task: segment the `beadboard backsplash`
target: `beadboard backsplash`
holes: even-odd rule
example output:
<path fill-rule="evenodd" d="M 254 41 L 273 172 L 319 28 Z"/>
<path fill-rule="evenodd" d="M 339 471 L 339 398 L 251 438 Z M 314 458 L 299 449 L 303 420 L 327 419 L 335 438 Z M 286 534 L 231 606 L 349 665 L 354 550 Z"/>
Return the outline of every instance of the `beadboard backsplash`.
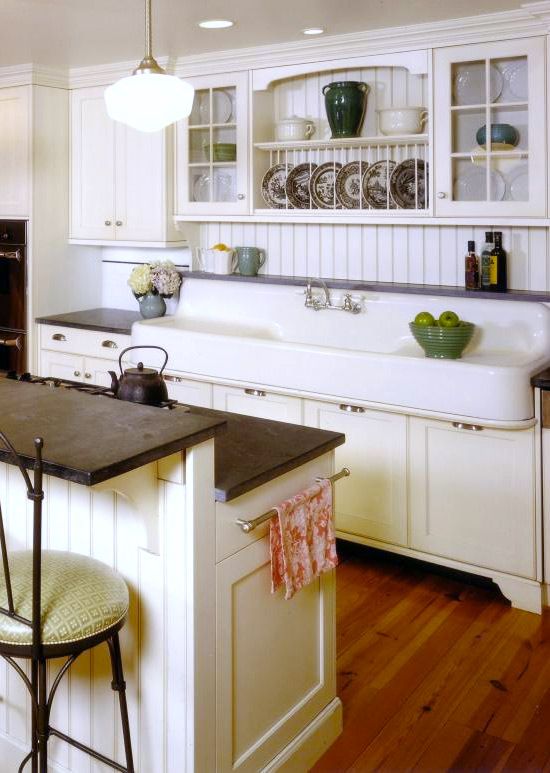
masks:
<path fill-rule="evenodd" d="M 374 281 L 437 284 L 460 286 L 464 284 L 464 261 L 468 240 L 474 239 L 478 250 L 484 240 L 484 233 L 492 227 L 452 226 L 424 226 L 300 224 L 210 223 L 201 226 L 201 246 L 209 247 L 221 241 L 231 246 L 252 245 L 265 249 L 267 258 L 261 273 Z M 509 287 L 515 289 L 550 290 L 549 231 L 546 227 L 523 227 L 503 228 L 499 226 L 494 228 L 503 232 L 503 245 L 509 256 Z"/>

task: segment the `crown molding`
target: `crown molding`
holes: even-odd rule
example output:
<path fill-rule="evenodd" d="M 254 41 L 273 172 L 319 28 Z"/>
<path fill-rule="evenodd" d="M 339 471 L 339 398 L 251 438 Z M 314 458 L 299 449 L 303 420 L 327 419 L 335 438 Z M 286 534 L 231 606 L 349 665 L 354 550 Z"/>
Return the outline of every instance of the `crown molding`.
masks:
<path fill-rule="evenodd" d="M 546 26 L 547 31 L 550 31 L 550 0 L 536 0 L 535 2 L 523 3 L 522 8 L 535 17 L 541 20 Z"/>
<path fill-rule="evenodd" d="M 70 88 L 77 88 L 99 86 L 104 85 L 106 86 L 126 76 L 130 75 L 137 65 L 136 60 L 122 62 L 110 63 L 102 65 L 74 68 L 70 68 L 69 75 Z M 175 74 L 176 60 L 173 58 L 165 56 L 166 57 L 156 57 L 157 62 L 170 74 Z"/>
<path fill-rule="evenodd" d="M 69 73 L 65 70 L 54 68 L 50 68 L 29 63 L 19 65 L 0 67 L 0 83 L 2 87 L 33 85 L 65 89 L 69 89 Z"/>

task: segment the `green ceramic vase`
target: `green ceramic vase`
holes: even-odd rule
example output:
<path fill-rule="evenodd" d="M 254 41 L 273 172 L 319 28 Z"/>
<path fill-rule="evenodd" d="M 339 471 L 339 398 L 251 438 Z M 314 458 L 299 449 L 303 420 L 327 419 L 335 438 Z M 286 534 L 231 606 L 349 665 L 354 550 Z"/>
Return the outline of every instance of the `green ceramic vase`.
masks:
<path fill-rule="evenodd" d="M 364 82 L 350 81 L 341 81 L 328 84 L 323 87 L 322 92 L 325 98 L 325 106 L 328 120 L 331 130 L 333 139 L 355 137 L 359 135 L 365 114 L 367 102 L 368 85 Z"/>
<path fill-rule="evenodd" d="M 164 298 L 159 294 L 155 294 L 149 292 L 144 295 L 137 298 L 139 305 L 140 314 L 145 319 L 150 319 L 164 316 L 166 312 L 166 304 Z"/>

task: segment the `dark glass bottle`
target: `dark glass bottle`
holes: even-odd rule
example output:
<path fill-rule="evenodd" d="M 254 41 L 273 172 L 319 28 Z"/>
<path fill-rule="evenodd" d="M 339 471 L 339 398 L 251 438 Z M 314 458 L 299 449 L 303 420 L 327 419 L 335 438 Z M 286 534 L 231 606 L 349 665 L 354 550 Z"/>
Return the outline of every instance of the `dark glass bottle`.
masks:
<path fill-rule="evenodd" d="M 491 253 L 490 260 L 490 291 L 503 292 L 507 290 L 507 258 L 505 250 L 502 247 L 502 232 L 494 232 L 494 247 Z"/>
<path fill-rule="evenodd" d="M 480 276 L 479 273 L 479 261 L 477 256 L 475 253 L 475 241 L 468 241 L 468 252 L 465 259 L 465 285 L 466 289 L 473 290 L 479 289 Z"/>
<path fill-rule="evenodd" d="M 494 237 L 493 232 L 485 232 L 485 242 L 482 247 L 481 254 L 481 288 L 484 290 L 490 290 L 490 273 L 491 253 L 494 247 Z"/>

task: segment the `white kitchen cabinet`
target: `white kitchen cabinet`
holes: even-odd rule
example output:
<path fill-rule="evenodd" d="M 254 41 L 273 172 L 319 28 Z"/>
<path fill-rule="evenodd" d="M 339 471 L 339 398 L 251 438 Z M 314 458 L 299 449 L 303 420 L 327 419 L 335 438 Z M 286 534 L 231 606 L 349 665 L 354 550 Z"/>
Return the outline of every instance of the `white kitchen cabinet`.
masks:
<path fill-rule="evenodd" d="M 217 746 L 217 770 L 253 773 L 263 768 L 330 704 L 335 691 L 334 642 L 333 630 L 334 610 L 334 572 L 328 573 L 304 588 L 289 601 L 285 601 L 282 589 L 271 595 L 269 542 L 266 536 L 219 563 L 216 568 L 216 636 L 217 666 L 216 670 Z M 293 770 L 306 770 L 310 766 L 294 764 Z"/>
<path fill-rule="evenodd" d="M 40 359 L 40 375 L 44 377 L 52 377 L 107 387 L 111 386 L 111 378 L 108 373 L 109 370 L 116 370 L 114 363 L 110 360 L 91 357 L 84 357 L 74 354 L 70 354 L 52 351 L 42 351 Z"/>
<path fill-rule="evenodd" d="M 207 214 L 247 214 L 249 210 L 248 183 L 248 72 L 238 72 L 225 75 L 214 75 L 187 79 L 195 88 L 194 104 L 189 118 L 178 123 L 176 138 L 176 215 Z"/>
<path fill-rule="evenodd" d="M 302 399 L 295 397 L 269 392 L 260 388 L 245 388 L 220 385 L 213 385 L 213 405 L 215 409 L 248 415 L 266 419 L 270 419 L 298 424 L 302 423 Z"/>
<path fill-rule="evenodd" d="M 403 545 L 407 545 L 407 494 L 406 461 L 407 420 L 404 415 L 368 409 L 346 404 L 336 404 L 306 400 L 304 410 L 306 424 L 328 430 L 345 433 L 346 443 L 335 450 L 337 470 L 346 465 L 352 470 L 352 475 L 339 481 L 335 494 L 336 525 L 341 536 L 356 536 Z"/>
<path fill-rule="evenodd" d="M 409 487 L 412 548 L 475 565 L 531 579 L 536 578 L 535 428 L 514 431 L 486 428 L 477 431 L 450 422 L 414 417 L 409 417 Z"/>
<path fill-rule="evenodd" d="M 437 49 L 434 53 L 433 79 L 434 85 L 434 146 L 436 206 L 435 216 L 526 216 L 537 217 L 546 215 L 546 133 L 543 107 L 545 103 L 545 39 L 541 37 L 519 39 Z M 486 142 L 481 147 L 476 136 L 481 127 L 505 124 L 517 131 L 517 137 L 503 144 Z"/>
<path fill-rule="evenodd" d="M 30 216 L 31 108 L 31 86 L 0 88 L 0 216 Z"/>
<path fill-rule="evenodd" d="M 187 404 L 209 408 L 212 408 L 212 384 L 205 382 L 188 379 L 165 373 L 164 376 L 170 399 L 176 399 L 179 403 Z"/>
<path fill-rule="evenodd" d="M 130 242 L 158 244 L 182 242 L 181 236 L 174 228 L 172 221 L 172 129 L 152 133 L 140 132 L 113 121 L 107 115 L 104 100 L 104 88 L 75 89 L 71 97 L 71 203 L 70 240 L 104 243 Z"/>

